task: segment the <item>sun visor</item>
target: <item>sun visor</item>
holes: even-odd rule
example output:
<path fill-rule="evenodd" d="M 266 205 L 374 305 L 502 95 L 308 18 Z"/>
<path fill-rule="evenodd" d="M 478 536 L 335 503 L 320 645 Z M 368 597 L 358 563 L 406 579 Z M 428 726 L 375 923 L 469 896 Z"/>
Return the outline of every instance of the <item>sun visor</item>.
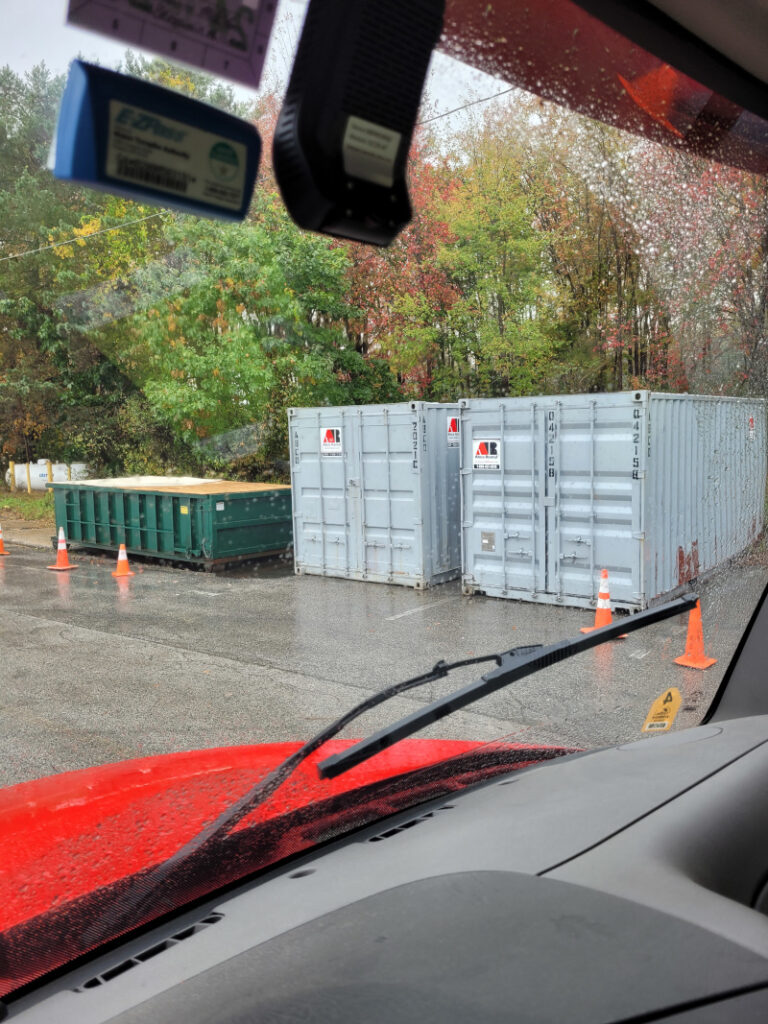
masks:
<path fill-rule="evenodd" d="M 274 139 L 274 170 L 286 207 L 299 226 L 331 235 L 387 246 L 410 220 L 412 214 L 406 181 L 406 163 L 430 58 L 442 30 L 444 0 L 350 0 L 311 0 Z"/>
<path fill-rule="evenodd" d="M 261 143 L 256 127 L 230 114 L 160 86 L 76 60 L 71 65 L 58 119 L 54 165 L 55 176 L 153 205 L 174 208 L 203 216 L 239 221 L 245 217 L 251 201 L 260 159 Z"/>

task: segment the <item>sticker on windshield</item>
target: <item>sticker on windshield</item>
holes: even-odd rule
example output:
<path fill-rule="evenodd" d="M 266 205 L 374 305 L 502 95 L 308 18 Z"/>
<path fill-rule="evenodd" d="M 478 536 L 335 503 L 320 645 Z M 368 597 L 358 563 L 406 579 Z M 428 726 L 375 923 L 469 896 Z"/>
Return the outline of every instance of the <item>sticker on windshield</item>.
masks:
<path fill-rule="evenodd" d="M 350 116 L 347 120 L 342 146 L 344 170 L 347 175 L 359 178 L 389 188 L 393 186 L 395 162 L 402 137 L 400 133 L 355 116 Z"/>
<path fill-rule="evenodd" d="M 321 428 L 320 436 L 321 446 L 321 456 L 340 456 L 343 454 L 341 429 L 337 427 L 330 427 L 328 428 Z"/>
<path fill-rule="evenodd" d="M 460 423 L 458 417 L 449 415 L 447 419 L 447 439 L 448 447 L 458 447 L 460 439 Z"/>
<path fill-rule="evenodd" d="M 479 470 L 496 470 L 500 469 L 500 439 L 481 439 L 473 441 L 473 468 Z"/>
<path fill-rule="evenodd" d="M 649 710 L 648 715 L 642 728 L 642 732 L 661 732 L 668 731 L 671 727 L 681 706 L 682 698 L 679 689 L 674 687 L 667 690 L 656 699 Z"/>
<path fill-rule="evenodd" d="M 242 206 L 246 174 L 246 147 L 240 143 L 116 100 L 111 100 L 105 172 L 111 178 L 133 184 L 147 185 L 159 190 L 226 209 L 237 210 Z"/>
<path fill-rule="evenodd" d="M 138 47 L 156 52 L 169 59 L 199 67 L 212 74 L 256 87 L 260 80 L 276 9 L 276 0 L 69 0 L 68 22 Z"/>

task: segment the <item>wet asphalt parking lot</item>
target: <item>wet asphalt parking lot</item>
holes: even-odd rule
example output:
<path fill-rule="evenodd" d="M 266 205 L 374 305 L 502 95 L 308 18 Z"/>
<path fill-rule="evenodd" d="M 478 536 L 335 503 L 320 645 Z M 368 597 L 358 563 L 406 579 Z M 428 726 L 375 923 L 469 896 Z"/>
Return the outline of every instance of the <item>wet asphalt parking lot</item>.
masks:
<path fill-rule="evenodd" d="M 0 563 L 0 787 L 58 772 L 136 757 L 216 746 L 305 739 L 373 691 L 430 668 L 438 659 L 453 660 L 530 643 L 546 643 L 577 635 L 580 626 L 591 624 L 592 613 L 581 610 L 462 595 L 457 581 L 421 593 L 407 588 L 294 574 L 290 559 L 272 559 L 218 574 L 133 561 L 134 576 L 118 583 L 111 575 L 115 559 L 73 550 L 79 568 L 71 573 L 47 572 L 51 552 L 16 546 Z M 521 742 L 556 742 L 588 748 L 638 738 L 650 704 L 667 687 L 678 686 L 684 702 L 674 728 L 695 724 L 706 709 L 766 580 L 765 568 L 728 566 L 700 586 L 707 652 L 720 660 L 705 672 L 678 667 L 673 661 L 685 648 L 686 616 L 665 621 L 533 676 L 429 728 L 421 735 L 488 740 L 511 734 Z M 345 735 L 362 736 L 481 674 L 474 668 L 386 703 L 350 727 Z"/>

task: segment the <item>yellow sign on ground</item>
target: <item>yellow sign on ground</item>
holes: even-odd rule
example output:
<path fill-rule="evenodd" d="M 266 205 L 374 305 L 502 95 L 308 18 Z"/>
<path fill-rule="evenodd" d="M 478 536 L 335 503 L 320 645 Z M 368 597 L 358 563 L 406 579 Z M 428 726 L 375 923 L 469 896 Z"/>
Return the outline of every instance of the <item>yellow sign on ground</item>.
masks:
<path fill-rule="evenodd" d="M 682 698 L 679 690 L 674 687 L 665 691 L 655 700 L 650 709 L 642 729 L 643 732 L 657 732 L 668 731 L 674 721 L 682 702 Z"/>

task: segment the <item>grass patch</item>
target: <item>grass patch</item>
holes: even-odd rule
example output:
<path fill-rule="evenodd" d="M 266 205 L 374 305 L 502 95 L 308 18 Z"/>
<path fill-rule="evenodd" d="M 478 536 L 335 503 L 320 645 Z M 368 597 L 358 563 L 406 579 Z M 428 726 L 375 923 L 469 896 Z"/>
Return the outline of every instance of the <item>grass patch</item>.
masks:
<path fill-rule="evenodd" d="M 0 524 L 3 516 L 7 516 L 28 521 L 38 522 L 42 525 L 55 525 L 54 503 L 52 491 L 27 493 L 21 492 L 12 493 L 3 491 L 0 495 Z"/>

